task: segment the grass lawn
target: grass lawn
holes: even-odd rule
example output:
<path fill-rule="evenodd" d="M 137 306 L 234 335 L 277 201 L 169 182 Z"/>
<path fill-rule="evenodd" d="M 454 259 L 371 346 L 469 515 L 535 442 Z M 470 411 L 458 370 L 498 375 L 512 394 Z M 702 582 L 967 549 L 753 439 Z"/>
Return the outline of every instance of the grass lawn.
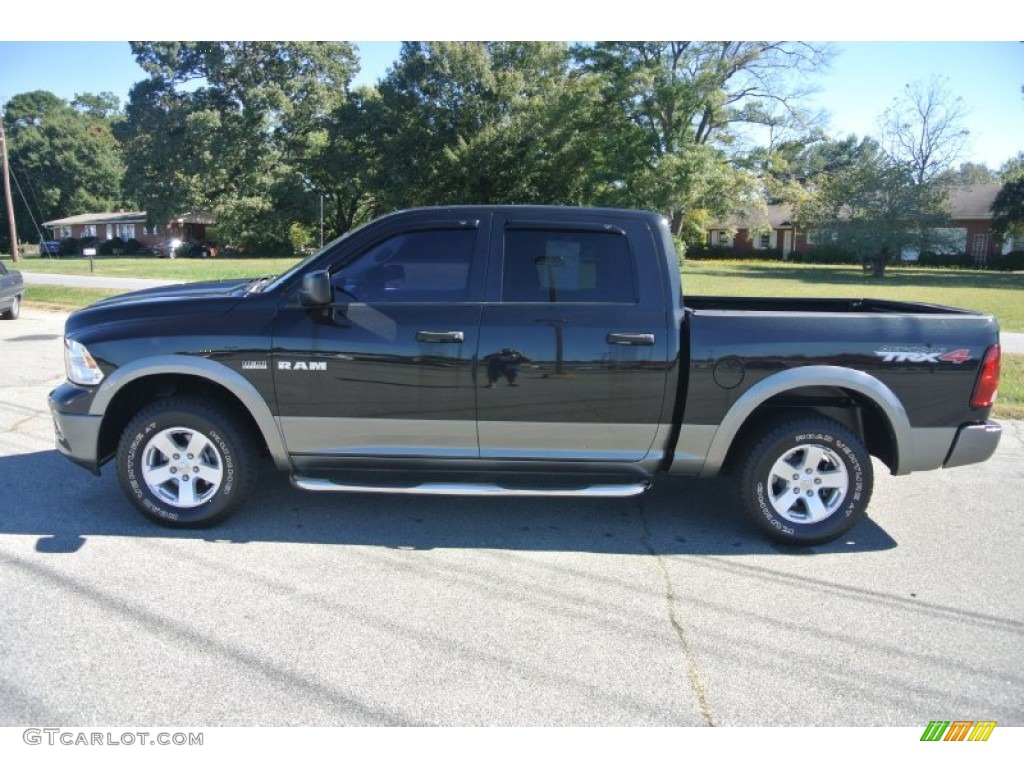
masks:
<path fill-rule="evenodd" d="M 41 257 L 23 258 L 17 265 L 7 264 L 24 272 L 63 274 L 148 278 L 170 280 L 193 281 L 253 277 L 269 274 L 280 274 L 299 261 L 299 257 L 270 258 L 200 259 L 162 259 L 151 256 L 131 257 L 96 257 L 93 261 L 94 270 L 90 274 L 90 259 L 78 257 L 51 258 Z"/>
<path fill-rule="evenodd" d="M 856 266 L 821 266 L 749 261 L 694 261 L 686 261 L 682 272 L 684 294 L 709 295 L 862 298 L 873 298 L 941 304 L 977 310 L 995 315 L 1003 331 L 1024 332 L 1024 272 L 998 272 L 909 267 L 889 268 L 883 278 L 868 277 Z"/>
<path fill-rule="evenodd" d="M 911 267 L 891 268 L 882 279 L 867 277 L 857 266 L 822 266 L 748 260 L 740 261 L 688 261 L 683 268 L 683 292 L 696 295 L 877 298 L 945 304 L 995 314 L 1003 331 L 1024 332 L 1024 272 L 1008 273 Z M 94 260 L 94 274 L 129 277 L 145 277 L 189 281 L 279 274 L 295 263 L 298 258 L 190 259 L 159 259 L 151 257 L 101 257 Z M 999 418 L 1024 418 L 1024 355 L 1004 355 L 999 399 L 994 414 Z M 121 291 L 41 286 L 32 286 L 25 297 L 27 305 L 71 310 Z M 67 274 L 89 274 L 89 260 L 80 258 L 52 259 L 27 256 L 15 267 L 25 272 L 43 272 Z"/>
<path fill-rule="evenodd" d="M 1024 355 L 1004 355 L 1001 362 L 1000 386 L 997 401 L 994 407 L 993 415 L 1000 419 L 1024 419 Z"/>

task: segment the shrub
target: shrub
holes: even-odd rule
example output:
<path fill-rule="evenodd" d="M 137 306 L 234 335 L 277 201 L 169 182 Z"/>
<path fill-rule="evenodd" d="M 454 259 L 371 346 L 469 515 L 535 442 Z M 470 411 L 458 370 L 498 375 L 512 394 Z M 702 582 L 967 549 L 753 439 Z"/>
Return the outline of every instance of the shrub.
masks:
<path fill-rule="evenodd" d="M 1024 270 L 1024 250 L 1016 250 L 1007 254 L 994 257 L 989 261 L 989 266 L 994 269 L 1002 271 L 1020 271 Z"/>
<path fill-rule="evenodd" d="M 973 258 L 963 253 L 953 254 L 938 254 L 925 251 L 920 254 L 916 263 L 921 266 L 930 267 L 942 267 L 971 268 L 977 266 Z"/>
<path fill-rule="evenodd" d="M 757 260 L 781 260 L 782 256 L 780 249 L 752 250 L 739 250 L 717 246 L 702 245 L 698 246 L 688 246 L 685 254 L 687 259 L 702 260 L 740 260 L 744 259 Z"/>
<path fill-rule="evenodd" d="M 141 242 L 134 238 L 130 238 L 124 245 L 124 253 L 128 255 L 134 255 L 145 251 L 148 249 Z"/>
<path fill-rule="evenodd" d="M 72 237 L 68 237 L 60 239 L 61 250 L 62 254 L 67 254 L 67 255 L 80 253 L 80 242 L 78 238 Z"/>
<path fill-rule="evenodd" d="M 789 260 L 798 263 L 823 265 L 838 264 L 860 264 L 861 260 L 859 256 L 851 251 L 842 247 L 831 244 L 815 245 L 809 252 L 790 252 Z"/>
<path fill-rule="evenodd" d="M 125 241 L 119 237 L 115 237 L 106 241 L 99 246 L 98 251 L 99 255 L 119 255 L 124 252 L 125 245 Z"/>

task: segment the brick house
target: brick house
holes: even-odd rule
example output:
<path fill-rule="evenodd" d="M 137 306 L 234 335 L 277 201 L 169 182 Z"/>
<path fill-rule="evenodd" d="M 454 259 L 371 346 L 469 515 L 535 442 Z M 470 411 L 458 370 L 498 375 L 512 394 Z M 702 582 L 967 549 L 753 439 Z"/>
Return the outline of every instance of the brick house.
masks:
<path fill-rule="evenodd" d="M 726 248 L 740 254 L 768 250 L 780 250 L 784 255 L 791 252 L 804 253 L 811 251 L 817 245 L 832 241 L 829 233 L 804 230 L 793 222 L 793 207 L 788 205 L 769 205 L 764 213 L 742 212 L 729 220 L 714 224 L 707 232 L 707 244 L 712 247 Z M 962 252 L 972 256 L 977 263 L 986 264 L 989 258 L 1010 252 L 1015 247 L 1011 238 L 1002 243 L 993 237 L 991 230 L 992 218 L 991 206 L 1001 187 L 999 183 L 952 188 L 948 198 L 949 222 L 947 226 Z M 911 260 L 916 259 L 916 253 L 904 252 L 904 258 Z"/>
<path fill-rule="evenodd" d="M 86 213 L 45 222 L 43 226 L 51 233 L 52 239 L 59 240 L 70 237 L 78 239 L 94 237 L 101 242 L 118 237 L 125 241 L 134 239 L 147 247 L 151 247 L 167 239 L 176 238 L 190 238 L 202 241 L 206 240 L 206 227 L 216 222 L 208 212 L 199 211 L 182 214 L 164 225 L 148 226 L 146 212 L 130 211 L 126 212 Z"/>

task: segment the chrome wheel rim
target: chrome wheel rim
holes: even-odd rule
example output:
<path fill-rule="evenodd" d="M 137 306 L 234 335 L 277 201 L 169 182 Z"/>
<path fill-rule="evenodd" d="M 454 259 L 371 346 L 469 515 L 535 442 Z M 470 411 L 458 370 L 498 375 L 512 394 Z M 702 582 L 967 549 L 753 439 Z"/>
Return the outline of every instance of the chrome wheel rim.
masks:
<path fill-rule="evenodd" d="M 820 522 L 832 516 L 841 506 L 847 495 L 849 487 L 849 474 L 844 464 L 832 448 L 817 444 L 804 444 L 791 449 L 778 458 L 771 468 L 767 479 L 768 499 L 775 513 L 791 523 L 812 524 Z"/>
<path fill-rule="evenodd" d="M 193 508 L 212 500 L 221 486 L 223 478 L 223 458 L 219 450 L 205 435 L 190 428 L 172 427 L 159 432 L 147 443 L 142 459 L 142 476 L 149 490 L 161 501 L 178 508 Z"/>

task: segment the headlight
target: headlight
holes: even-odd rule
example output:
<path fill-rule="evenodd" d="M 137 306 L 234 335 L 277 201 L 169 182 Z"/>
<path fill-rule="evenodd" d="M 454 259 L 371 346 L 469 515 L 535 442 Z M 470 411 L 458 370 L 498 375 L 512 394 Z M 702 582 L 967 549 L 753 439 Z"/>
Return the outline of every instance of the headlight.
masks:
<path fill-rule="evenodd" d="M 99 384 L 103 380 L 104 375 L 94 359 L 84 345 L 65 337 L 64 343 L 65 347 L 65 363 L 67 378 L 75 384 L 90 386 Z"/>

